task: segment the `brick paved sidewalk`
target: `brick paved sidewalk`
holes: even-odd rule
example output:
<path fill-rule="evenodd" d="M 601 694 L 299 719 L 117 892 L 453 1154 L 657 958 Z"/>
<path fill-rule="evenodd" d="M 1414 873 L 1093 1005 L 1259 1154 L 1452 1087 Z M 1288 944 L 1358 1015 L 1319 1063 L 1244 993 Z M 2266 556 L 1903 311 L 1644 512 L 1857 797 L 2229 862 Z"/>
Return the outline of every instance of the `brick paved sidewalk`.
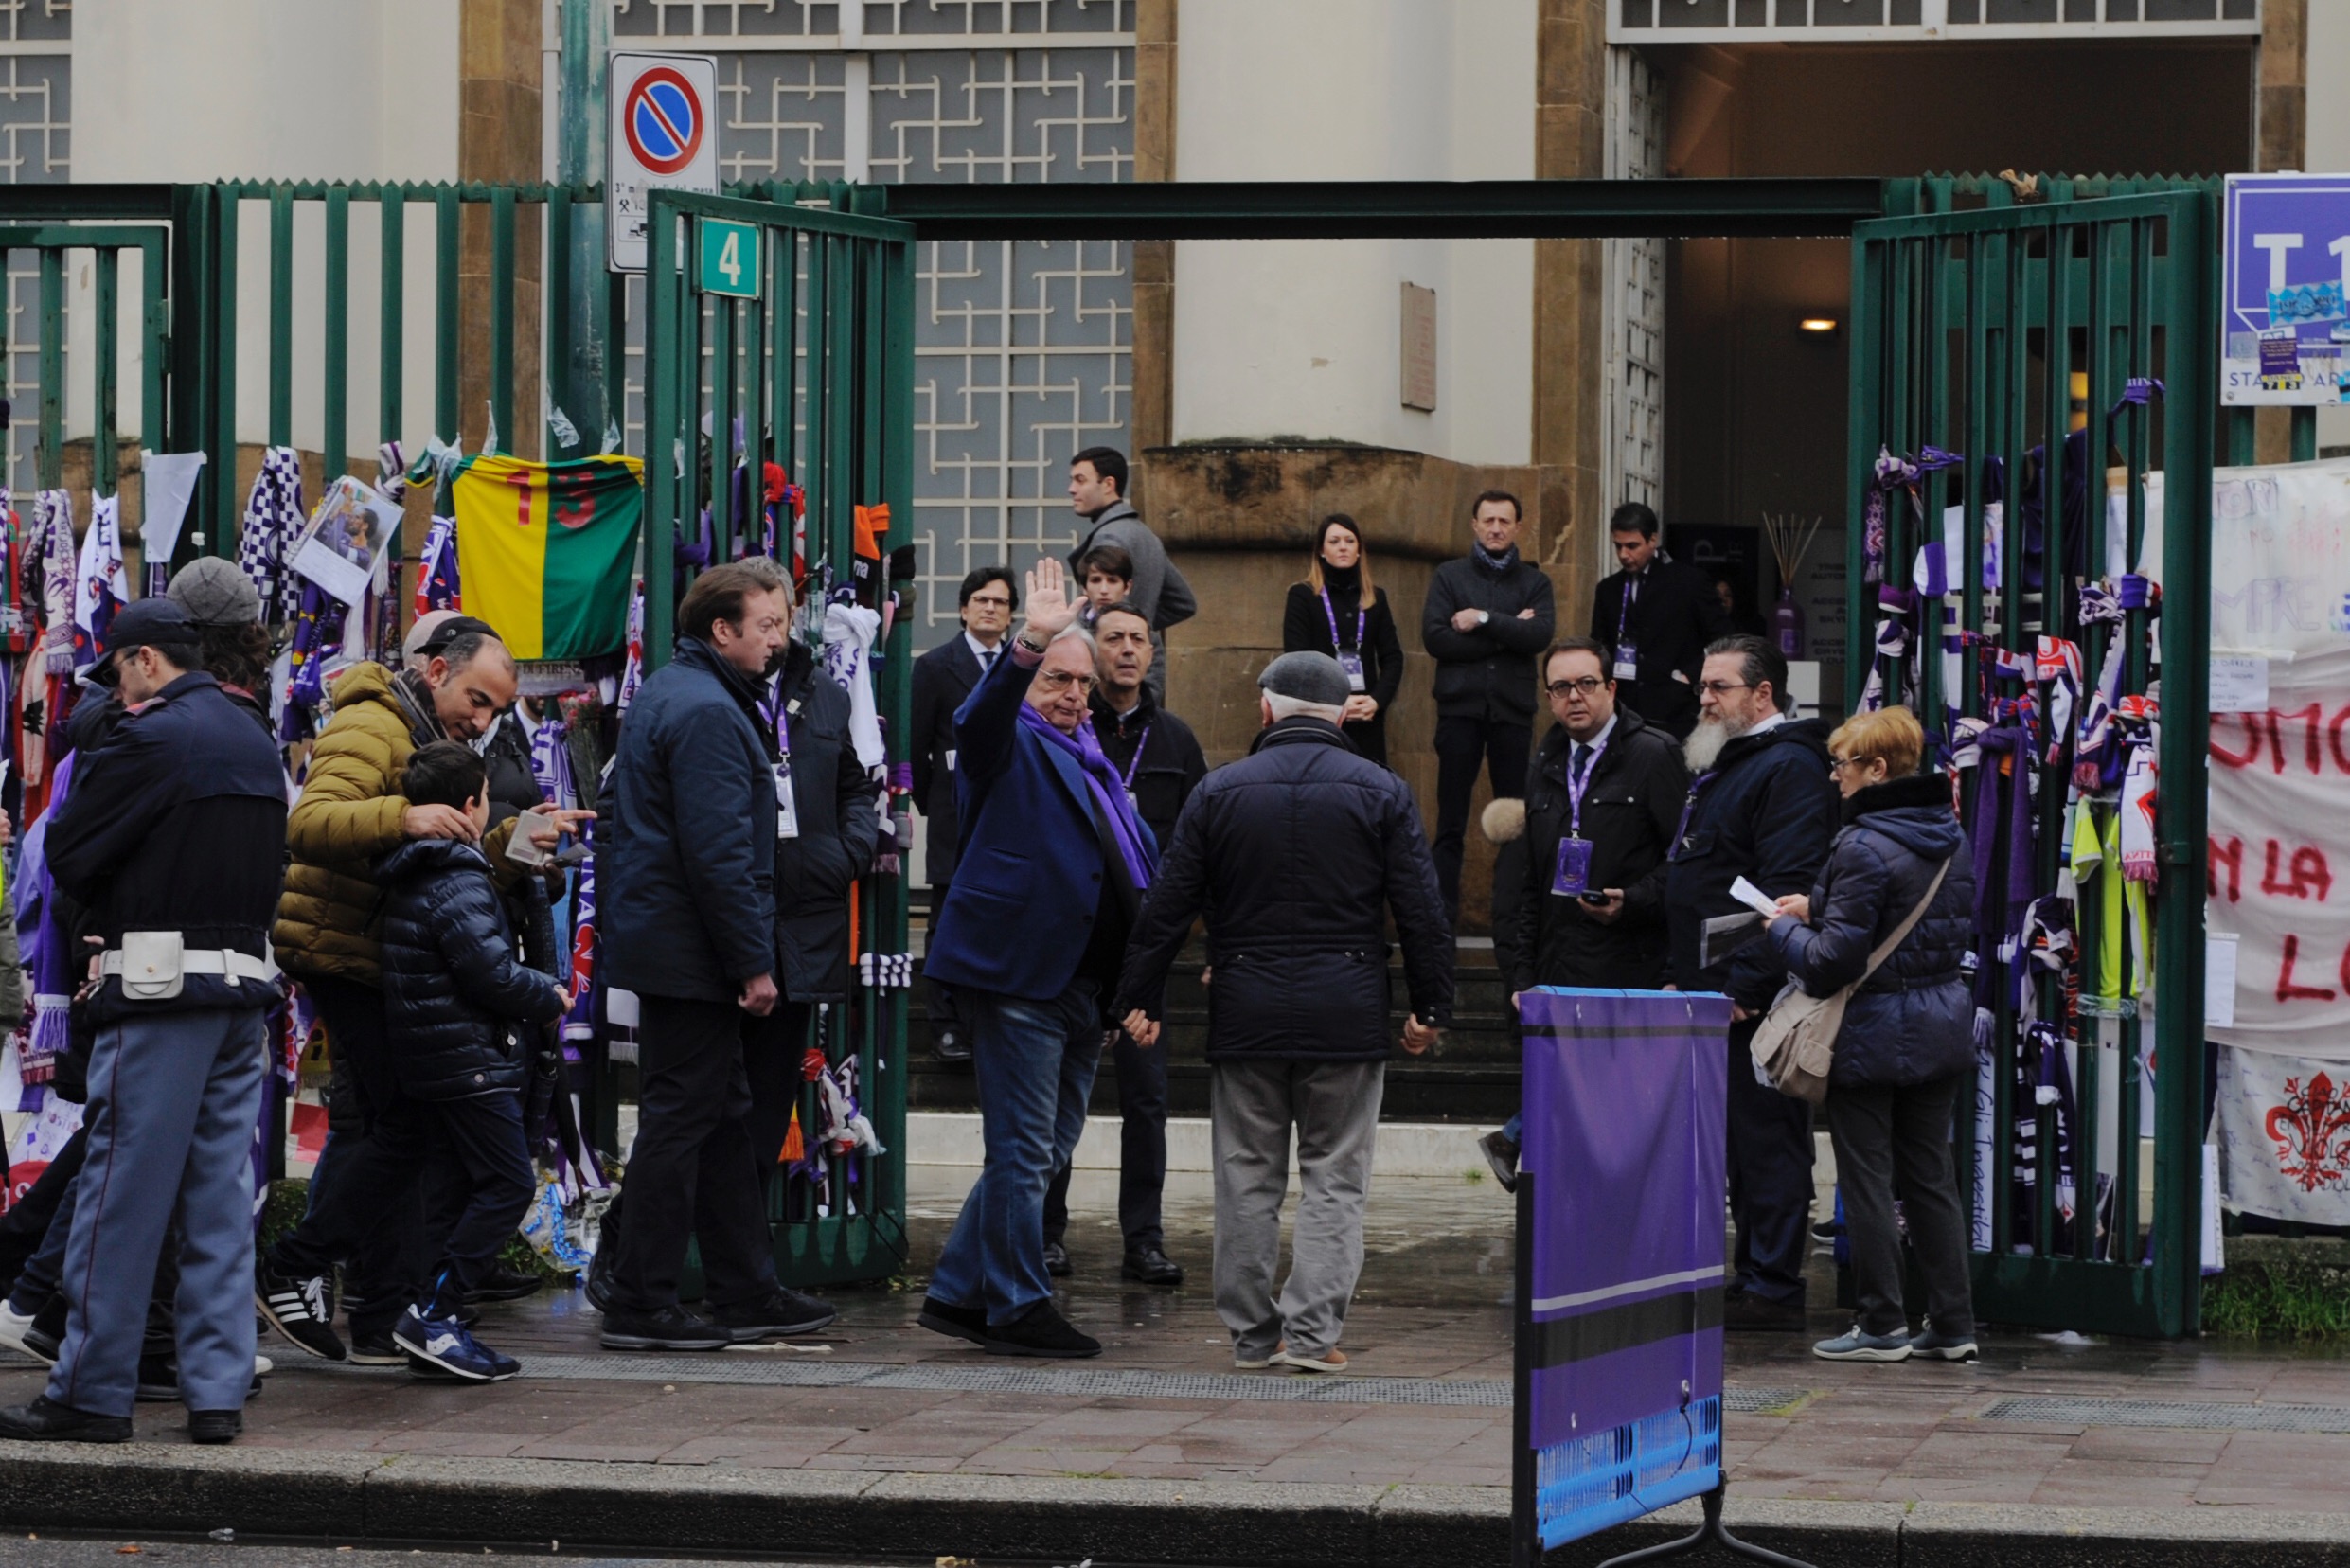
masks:
<path fill-rule="evenodd" d="M 1204 1185 L 1179 1181 L 1169 1199 L 1172 1249 L 1194 1277 L 1175 1292 L 1119 1285 L 1110 1179 L 1079 1180 L 1067 1310 L 1108 1345 L 1097 1363 L 1042 1363 L 993 1358 L 915 1327 L 918 1292 L 841 1292 L 842 1321 L 823 1344 L 687 1357 L 611 1356 L 596 1349 L 596 1317 L 574 1292 L 487 1310 L 482 1337 L 526 1361 L 524 1379 L 486 1388 L 418 1383 L 400 1371 L 328 1366 L 266 1342 L 279 1370 L 249 1410 L 245 1446 L 455 1456 L 991 1475 L 1506 1486 L 1508 1459 L 1507 1208 L 1487 1185 L 1391 1182 L 1374 1192 L 1366 1274 L 1343 1343 L 1361 1376 L 1333 1381 L 1278 1373 L 1237 1374 L 1207 1294 Z M 1990 1336 L 1982 1366 L 1849 1366 L 1820 1363 L 1792 1336 L 1732 1336 L 1727 1442 L 1736 1496 L 1864 1502 L 1953 1501 L 2143 1508 L 2199 1506 L 2350 1513 L 2350 1359 L 2128 1342 L 2067 1346 L 2031 1336 Z M 932 1256 L 959 1193 L 950 1172 L 917 1173 L 916 1257 Z M 0 1400 L 18 1403 L 39 1390 L 36 1369 L 0 1359 Z M 141 1406 L 141 1438 L 180 1440 L 178 1406 Z M 1813 1300 L 1833 1299 L 1820 1258 Z M 1842 1327 L 1832 1310 L 1819 1310 L 1820 1334 Z"/>

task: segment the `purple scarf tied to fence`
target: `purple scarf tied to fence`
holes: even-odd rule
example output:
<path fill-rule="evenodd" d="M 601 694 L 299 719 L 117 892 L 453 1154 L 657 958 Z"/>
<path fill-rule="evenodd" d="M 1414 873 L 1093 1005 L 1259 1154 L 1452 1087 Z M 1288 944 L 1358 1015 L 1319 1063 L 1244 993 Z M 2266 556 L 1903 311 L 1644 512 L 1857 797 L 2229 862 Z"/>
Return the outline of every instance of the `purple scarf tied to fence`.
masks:
<path fill-rule="evenodd" d="M 1073 736 L 1061 732 L 1024 702 L 1018 719 L 1023 727 L 1069 755 L 1082 769 L 1097 809 L 1108 823 L 1133 887 L 1139 893 L 1148 889 L 1154 874 L 1156 858 L 1145 838 L 1144 831 L 1120 777 L 1100 748 L 1089 718 Z"/>
<path fill-rule="evenodd" d="M 2031 791 L 2034 750 L 2028 725 L 2013 722 L 1985 729 L 1974 739 L 1979 754 L 1976 818 L 1970 832 L 1977 894 L 1977 952 L 1982 961 L 1983 1001 L 1998 995 L 1989 977 L 1997 971 L 2014 991 L 2024 971 L 2015 945 L 2033 899 Z M 2003 775 L 2002 757 L 2012 758 L 2013 768 Z M 1997 860 L 2004 838 L 2004 864 Z"/>

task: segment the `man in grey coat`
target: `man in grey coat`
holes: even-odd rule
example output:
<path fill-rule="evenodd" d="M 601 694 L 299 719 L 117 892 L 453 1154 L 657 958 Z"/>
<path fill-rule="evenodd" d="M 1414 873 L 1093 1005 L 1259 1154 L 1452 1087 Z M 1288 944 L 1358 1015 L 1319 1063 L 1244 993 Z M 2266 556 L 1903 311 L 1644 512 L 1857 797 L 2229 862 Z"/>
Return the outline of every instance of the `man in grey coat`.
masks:
<path fill-rule="evenodd" d="M 1141 609 L 1149 621 L 1154 655 L 1145 680 L 1156 701 L 1165 704 L 1166 674 L 1165 631 L 1196 615 L 1199 603 L 1185 578 L 1169 561 L 1163 543 L 1126 498 L 1130 472 L 1124 454 L 1110 447 L 1081 450 L 1072 460 L 1069 489 L 1073 508 L 1088 525 L 1068 558 L 1069 568 L 1080 587 L 1084 579 L 1082 561 L 1089 551 L 1107 544 L 1124 549 L 1132 560 L 1134 576 L 1124 599 Z"/>

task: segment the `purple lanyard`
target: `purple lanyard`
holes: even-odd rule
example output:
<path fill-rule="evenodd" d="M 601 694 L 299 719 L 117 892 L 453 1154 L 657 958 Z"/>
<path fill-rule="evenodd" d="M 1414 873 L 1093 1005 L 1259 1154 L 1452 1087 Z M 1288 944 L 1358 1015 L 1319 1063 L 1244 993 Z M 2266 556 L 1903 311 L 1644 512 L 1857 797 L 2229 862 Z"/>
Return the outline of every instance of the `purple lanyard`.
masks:
<path fill-rule="evenodd" d="M 1629 617 L 1631 611 L 1636 605 L 1645 572 L 1630 575 L 1619 602 L 1619 623 L 1616 642 L 1619 649 L 1628 640 Z"/>
<path fill-rule="evenodd" d="M 1571 807 L 1571 836 L 1580 838 L 1580 810 L 1603 755 L 1606 739 L 1588 746 L 1589 756 L 1578 776 L 1574 765 L 1574 749 L 1576 743 L 1570 739 L 1570 753 L 1567 771 L 1568 780 L 1567 786 Z"/>
<path fill-rule="evenodd" d="M 1677 860 L 1686 835 L 1700 792 L 1717 775 L 1718 770 L 1709 770 L 1694 778 L 1668 853 L 1668 863 Z"/>
<path fill-rule="evenodd" d="M 772 720 L 782 762 L 788 766 L 791 756 L 791 746 L 788 724 L 788 704 L 779 686 L 772 702 L 762 699 L 759 704 Z"/>
<path fill-rule="evenodd" d="M 1321 593 L 1335 653 L 1344 646 L 1340 642 L 1337 619 L 1329 592 L 1326 587 Z M 1365 613 L 1358 602 L 1356 635 L 1353 647 L 1359 651 L 1362 646 L 1365 623 Z"/>
<path fill-rule="evenodd" d="M 1151 723 L 1147 723 L 1137 740 L 1129 765 L 1122 776 L 1122 786 L 1130 794 L 1133 790 L 1135 781 L 1154 720 Z"/>

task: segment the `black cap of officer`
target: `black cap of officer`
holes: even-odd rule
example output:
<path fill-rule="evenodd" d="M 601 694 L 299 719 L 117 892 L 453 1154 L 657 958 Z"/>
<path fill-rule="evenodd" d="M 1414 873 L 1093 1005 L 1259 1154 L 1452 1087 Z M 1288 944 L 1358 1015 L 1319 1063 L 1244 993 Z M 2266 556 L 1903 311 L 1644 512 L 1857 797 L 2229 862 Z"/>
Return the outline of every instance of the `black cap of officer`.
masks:
<path fill-rule="evenodd" d="M 100 686 L 114 686 L 119 679 L 112 655 L 121 649 L 152 646 L 164 649 L 175 663 L 187 668 L 195 664 L 200 644 L 200 630 L 180 605 L 166 597 L 134 600 L 117 611 L 109 626 L 101 657 L 90 672 L 90 679 Z"/>

